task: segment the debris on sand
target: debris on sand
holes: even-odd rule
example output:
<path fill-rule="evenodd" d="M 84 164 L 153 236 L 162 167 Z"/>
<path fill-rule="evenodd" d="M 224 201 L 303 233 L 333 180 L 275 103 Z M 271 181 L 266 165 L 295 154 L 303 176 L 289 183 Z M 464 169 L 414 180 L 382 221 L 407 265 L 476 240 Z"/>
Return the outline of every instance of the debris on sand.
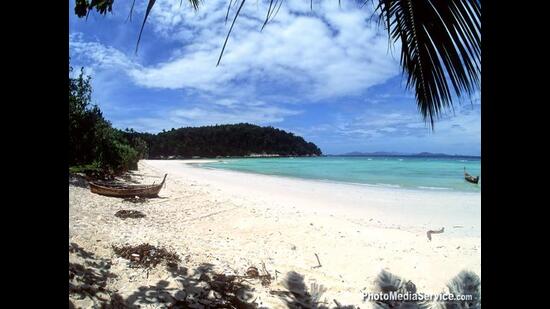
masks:
<path fill-rule="evenodd" d="M 124 198 L 124 201 L 136 204 L 141 204 L 150 202 L 149 201 L 149 199 L 144 197 L 136 196 L 134 197 Z"/>
<path fill-rule="evenodd" d="M 321 263 L 317 254 L 316 252 L 315 255 L 318 263 L 318 265 L 311 267 L 314 268 L 318 268 L 322 267 Z"/>
<path fill-rule="evenodd" d="M 443 227 L 439 230 L 429 230 L 427 233 L 427 238 L 428 238 L 430 242 L 432 239 L 431 235 L 433 234 L 437 234 L 445 232 L 444 231 L 444 227 Z"/>
<path fill-rule="evenodd" d="M 120 210 L 115 213 L 115 216 L 121 218 L 121 219 L 132 218 L 142 218 L 146 216 L 145 214 L 139 211 L 135 210 Z"/>
<path fill-rule="evenodd" d="M 272 280 L 272 276 L 270 274 L 267 270 L 264 263 L 262 263 L 262 267 L 263 273 L 262 275 L 256 267 L 252 266 L 248 268 L 245 274 L 247 274 L 245 276 L 241 276 L 241 278 L 250 279 L 259 279 L 263 287 L 270 285 Z"/>
<path fill-rule="evenodd" d="M 113 245 L 112 247 L 115 253 L 119 256 L 130 261 L 131 268 L 132 267 L 153 268 L 160 263 L 165 262 L 168 264 L 176 264 L 181 261 L 177 253 L 168 250 L 164 248 L 158 248 L 147 243 L 136 246 L 128 245 L 119 246 L 119 247 Z"/>

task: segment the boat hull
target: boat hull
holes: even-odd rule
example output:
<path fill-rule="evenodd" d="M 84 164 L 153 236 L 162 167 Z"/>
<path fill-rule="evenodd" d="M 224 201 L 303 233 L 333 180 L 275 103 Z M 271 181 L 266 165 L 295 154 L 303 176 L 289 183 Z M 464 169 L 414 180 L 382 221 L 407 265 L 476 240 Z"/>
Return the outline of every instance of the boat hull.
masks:
<path fill-rule="evenodd" d="M 164 184 L 166 178 L 166 174 L 163 180 L 160 184 L 156 185 L 143 185 L 127 186 L 100 184 L 92 182 L 90 184 L 90 189 L 92 193 L 113 197 L 127 198 L 132 197 L 157 197 Z"/>
<path fill-rule="evenodd" d="M 466 176 L 465 179 L 467 181 L 474 184 L 478 184 L 479 180 L 479 176 L 475 177 L 471 176 Z"/>
<path fill-rule="evenodd" d="M 107 187 L 91 183 L 90 184 L 90 188 L 92 193 L 108 196 L 115 197 L 136 197 L 134 196 L 143 197 L 157 197 L 161 189 L 161 185 L 148 188 L 119 188 Z"/>

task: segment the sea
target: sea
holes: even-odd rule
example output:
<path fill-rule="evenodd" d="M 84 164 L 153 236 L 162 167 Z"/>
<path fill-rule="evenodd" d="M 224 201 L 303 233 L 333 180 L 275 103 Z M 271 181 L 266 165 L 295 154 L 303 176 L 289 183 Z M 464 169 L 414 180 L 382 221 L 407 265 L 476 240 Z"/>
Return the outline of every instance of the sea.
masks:
<path fill-rule="evenodd" d="M 467 192 L 481 192 L 481 159 L 474 157 L 422 157 L 400 156 L 325 156 L 321 157 L 290 157 L 268 158 L 233 158 L 221 159 L 217 162 L 199 163 L 201 167 L 278 176 L 370 186 L 422 190 L 460 191 Z M 473 176 L 480 176 L 479 184 L 473 184 L 464 180 L 464 169 Z"/>

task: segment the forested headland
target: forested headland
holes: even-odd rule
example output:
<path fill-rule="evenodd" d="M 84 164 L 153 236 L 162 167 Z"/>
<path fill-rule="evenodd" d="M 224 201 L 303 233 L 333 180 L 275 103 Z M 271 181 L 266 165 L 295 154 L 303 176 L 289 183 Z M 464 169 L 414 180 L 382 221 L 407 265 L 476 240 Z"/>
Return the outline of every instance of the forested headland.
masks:
<path fill-rule="evenodd" d="M 104 117 L 98 106 L 92 103 L 91 77 L 85 75 L 83 70 L 76 76 L 72 76 L 74 70 L 70 66 L 69 81 L 69 164 L 71 172 L 81 172 L 99 177 L 117 174 L 137 167 L 137 162 L 142 158 L 155 159 L 186 158 L 201 157 L 207 158 L 220 157 L 267 156 L 318 156 L 323 153 L 314 143 L 308 142 L 292 133 L 272 127 L 263 127 L 246 123 L 217 125 L 197 127 L 184 127 L 154 134 L 137 132 L 132 129 L 121 130 L 113 127 Z"/>
<path fill-rule="evenodd" d="M 130 140 L 140 140 L 145 141 L 147 148 L 147 157 L 151 159 L 159 159 L 175 157 L 189 158 L 197 156 L 202 157 L 267 155 L 288 156 L 317 156 L 322 154 L 321 150 L 314 144 L 306 141 L 301 137 L 273 127 L 263 127 L 246 123 L 221 125 L 197 127 L 188 127 L 164 131 L 157 134 L 141 133 L 130 130 L 124 131 L 124 135 Z"/>

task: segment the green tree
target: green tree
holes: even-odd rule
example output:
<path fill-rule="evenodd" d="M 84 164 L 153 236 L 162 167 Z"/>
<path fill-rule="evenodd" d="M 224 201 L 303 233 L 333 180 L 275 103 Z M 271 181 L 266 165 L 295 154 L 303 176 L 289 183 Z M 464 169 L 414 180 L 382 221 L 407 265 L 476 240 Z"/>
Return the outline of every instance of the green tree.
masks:
<path fill-rule="evenodd" d="M 361 0 L 357 3 L 374 3 L 379 14 L 379 21 L 383 23 L 392 42 L 401 42 L 401 66 L 407 81 L 406 88 L 414 90 L 419 111 L 426 121 L 432 126 L 443 110 L 453 106 L 453 96 L 470 95 L 480 88 L 481 62 L 481 0 Z M 94 9 L 101 14 L 111 12 L 114 0 L 76 0 L 75 14 L 80 17 L 86 16 Z M 234 24 L 246 0 L 229 0 L 228 15 L 231 7 L 237 7 L 232 23 L 220 53 L 219 64 Z M 268 0 L 269 6 L 262 28 L 274 18 L 283 0 Z M 144 26 L 156 0 L 149 0 L 137 42 L 136 53 Z M 188 0 L 195 10 L 199 8 L 200 0 Z M 130 12 L 131 17 L 135 1 L 134 0 Z"/>
<path fill-rule="evenodd" d="M 110 175 L 137 168 L 140 153 L 132 147 L 120 130 L 112 128 L 111 124 L 104 118 L 98 106 L 91 103 L 92 88 L 91 83 L 91 77 L 85 76 L 83 68 L 77 77 L 72 77 L 73 68 L 69 67 L 69 117 L 68 121 L 69 139 L 68 159 L 73 171 L 79 170 L 96 172 Z"/>

